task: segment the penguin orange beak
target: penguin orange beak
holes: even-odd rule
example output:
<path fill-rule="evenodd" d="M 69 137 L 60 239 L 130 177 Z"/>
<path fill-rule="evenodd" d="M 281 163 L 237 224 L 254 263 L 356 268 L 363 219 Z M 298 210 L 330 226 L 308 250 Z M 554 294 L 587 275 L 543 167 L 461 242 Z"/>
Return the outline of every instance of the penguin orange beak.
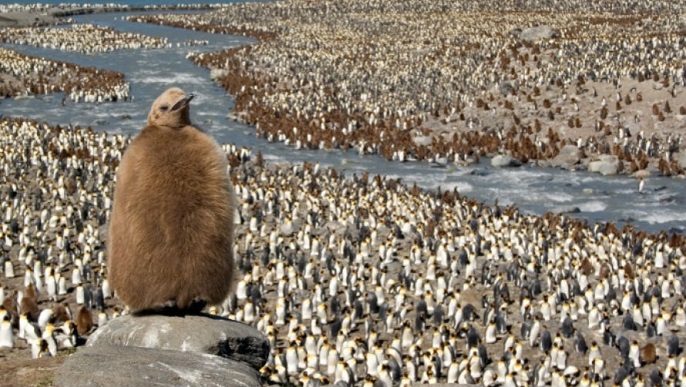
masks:
<path fill-rule="evenodd" d="M 195 95 L 191 93 L 185 96 L 175 103 L 172 108 L 171 111 L 175 111 L 182 108 L 187 106 L 194 97 Z"/>

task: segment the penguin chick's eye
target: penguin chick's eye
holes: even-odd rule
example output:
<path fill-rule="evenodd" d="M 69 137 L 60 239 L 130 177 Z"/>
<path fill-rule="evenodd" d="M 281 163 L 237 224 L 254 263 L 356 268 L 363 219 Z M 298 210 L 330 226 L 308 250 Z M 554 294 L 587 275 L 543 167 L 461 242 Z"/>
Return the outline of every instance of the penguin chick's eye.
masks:
<path fill-rule="evenodd" d="M 161 107 L 160 105 L 160 109 L 162 112 L 166 112 L 168 110 L 169 106 L 167 105 L 162 105 Z"/>

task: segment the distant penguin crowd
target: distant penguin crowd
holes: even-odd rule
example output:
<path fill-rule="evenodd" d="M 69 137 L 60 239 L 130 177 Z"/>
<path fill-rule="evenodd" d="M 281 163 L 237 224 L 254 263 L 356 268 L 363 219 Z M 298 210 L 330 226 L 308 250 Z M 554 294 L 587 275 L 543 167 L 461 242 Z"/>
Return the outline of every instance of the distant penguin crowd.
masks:
<path fill-rule="evenodd" d="M 522 386 L 567 385 L 678 385 L 684 374 L 686 359 L 683 351 L 686 316 L 683 294 L 684 236 L 661 233 L 653 236 L 626 226 L 620 229 L 611 223 L 588 224 L 564 215 L 526 216 L 513 207 L 490 206 L 451 191 L 425 191 L 382 176 L 348 175 L 315 164 L 287 165 L 270 164 L 250 150 L 223 144 L 237 201 L 235 213 L 235 293 L 205 310 L 255 326 L 271 341 L 272 355 L 262 371 L 273 382 L 292 382 L 313 385 L 326 384 L 404 386 L 420 383 L 449 383 Z M 127 137 L 4 117 L 0 122 L 4 150 L 0 166 L 3 194 L 9 199 L 1 203 L 2 266 L 0 345 L 33 358 L 58 355 L 67 348 L 80 345 L 93 329 L 130 310 L 117 296 L 111 285 L 104 234 L 113 208 L 112 186 L 121 157 L 131 138 Z M 28 146 L 24 149 L 15 148 L 17 138 Z"/>
<path fill-rule="evenodd" d="M 235 291 L 202 310 L 255 326 L 270 340 L 272 354 L 261 372 L 270 383 L 321 386 L 407 387 L 418 384 L 452 384 L 494 386 L 683 386 L 686 379 L 685 236 L 666 232 L 650 234 L 626 225 L 587 222 L 565 215 L 521 213 L 516 207 L 482 203 L 455 190 L 424 190 L 391 177 L 348 174 L 316 164 L 276 164 L 246 148 L 221 144 L 236 201 L 233 212 Z M 675 1 L 639 1 L 626 5 L 575 0 L 533 3 L 523 12 L 512 12 L 520 2 L 506 1 L 496 5 L 468 1 L 451 4 L 399 1 L 308 2 L 298 1 L 234 5 L 207 15 L 152 16 L 144 20 L 223 32 L 243 31 L 264 37 L 263 44 L 213 54 L 191 55 L 198 64 L 229 71 L 216 80 L 236 95 L 237 116 L 254 125 L 259 136 L 304 148 L 342 148 L 399 161 L 424 160 L 442 165 L 471 163 L 486 155 L 507 154 L 523 162 L 545 163 L 571 153 L 574 167 L 598 154 L 616 159 L 631 173 L 648 170 L 664 175 L 683 175 L 681 135 L 675 130 L 686 115 L 683 66 L 683 11 Z M 116 208 L 115 177 L 131 137 L 0 116 L 0 248 L 0 347 L 21 358 L 60 356 L 84 343 L 89 334 L 118 316 L 136 311 L 112 282 L 106 230 Z M 27 75 L 39 62 L 26 66 L 22 59 L 0 62 Z M 42 79 L 38 91 L 55 84 L 54 79 Z M 578 17 L 578 8 L 593 12 Z"/>
<path fill-rule="evenodd" d="M 32 97 L 45 95 L 58 92 L 64 93 L 63 104 L 67 101 L 76 102 L 98 103 L 130 100 L 130 84 L 126 81 L 123 73 L 80 66 L 70 63 L 41 58 L 25 55 L 13 50 L 0 47 L 0 75 L 3 79 L 0 83 L 0 97 L 9 98 Z"/>
<path fill-rule="evenodd" d="M 685 176 L 686 163 L 681 136 L 676 130 L 686 116 L 686 95 L 682 53 L 686 47 L 682 34 L 684 9 L 674 1 L 621 3 L 605 7 L 586 0 L 488 3 L 473 1 L 462 2 L 382 1 L 320 2 L 315 6 L 306 0 L 283 3 L 241 3 L 203 14 L 136 15 L 128 19 L 217 33 L 253 35 L 261 40 L 259 44 L 213 53 L 194 53 L 189 57 L 198 64 L 218 71 L 216 81 L 236 97 L 235 117 L 255 126 L 257 136 L 303 149 L 350 149 L 362 154 L 375 154 L 394 161 L 426 161 L 440 166 L 472 164 L 484 156 L 507 155 L 522 163 L 559 166 L 569 169 L 591 169 L 587 164 L 600 156 L 610 156 L 618 166 L 611 172 L 632 174 L 645 169 L 664 176 Z M 653 18 L 643 18 L 640 12 L 649 12 Z"/>

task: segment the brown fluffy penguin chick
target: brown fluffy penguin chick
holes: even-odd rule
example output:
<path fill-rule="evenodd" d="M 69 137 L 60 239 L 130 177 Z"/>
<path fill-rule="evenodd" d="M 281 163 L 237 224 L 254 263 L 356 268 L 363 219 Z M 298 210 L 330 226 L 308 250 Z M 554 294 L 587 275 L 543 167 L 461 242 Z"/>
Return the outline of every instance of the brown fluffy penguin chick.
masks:
<path fill-rule="evenodd" d="M 77 330 L 80 335 L 84 335 L 88 333 L 92 330 L 94 324 L 92 314 L 88 308 L 83 305 L 78 312 L 76 322 Z"/>
<path fill-rule="evenodd" d="M 5 298 L 2 304 L 2 306 L 7 312 L 11 316 L 11 320 L 14 322 L 18 321 L 19 317 L 19 309 L 16 301 L 17 293 L 16 289 L 11 296 Z"/>
<path fill-rule="evenodd" d="M 193 96 L 185 94 L 180 88 L 170 88 L 155 100 L 148 117 L 148 124 L 131 143 L 123 155 L 117 174 L 108 239 L 109 282 L 120 298 L 134 312 L 171 308 L 178 311 L 198 312 L 205 303 L 214 304 L 224 301 L 232 286 L 234 270 L 233 253 L 234 202 L 233 191 L 227 172 L 226 156 L 216 141 L 203 131 L 191 125 L 189 115 L 189 103 Z"/>
<path fill-rule="evenodd" d="M 56 322 L 63 323 L 73 319 L 71 311 L 69 307 L 68 303 L 62 303 L 64 304 L 57 305 L 53 307 L 53 318 Z"/>
<path fill-rule="evenodd" d="M 29 285 L 25 287 L 24 293 L 24 297 L 32 298 L 35 300 L 39 299 L 38 298 L 36 290 L 33 284 L 29 284 Z"/>
<path fill-rule="evenodd" d="M 640 360 L 645 364 L 651 364 L 655 362 L 657 358 L 656 348 L 654 344 L 650 343 L 648 343 L 641 349 L 640 356 Z"/>
<path fill-rule="evenodd" d="M 24 296 L 20 303 L 20 307 L 21 313 L 25 313 L 29 315 L 32 321 L 37 321 L 40 313 L 39 307 L 37 302 L 35 298 L 31 297 Z"/>

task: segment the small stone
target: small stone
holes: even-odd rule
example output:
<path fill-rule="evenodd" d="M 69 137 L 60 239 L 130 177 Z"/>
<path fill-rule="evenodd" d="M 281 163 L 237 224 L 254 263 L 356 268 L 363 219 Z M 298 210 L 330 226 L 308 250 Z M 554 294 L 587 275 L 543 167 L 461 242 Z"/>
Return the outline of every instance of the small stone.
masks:
<path fill-rule="evenodd" d="M 519 35 L 520 39 L 525 40 L 531 42 L 546 40 L 559 37 L 559 32 L 552 27 L 548 26 L 537 26 L 523 29 Z"/>

